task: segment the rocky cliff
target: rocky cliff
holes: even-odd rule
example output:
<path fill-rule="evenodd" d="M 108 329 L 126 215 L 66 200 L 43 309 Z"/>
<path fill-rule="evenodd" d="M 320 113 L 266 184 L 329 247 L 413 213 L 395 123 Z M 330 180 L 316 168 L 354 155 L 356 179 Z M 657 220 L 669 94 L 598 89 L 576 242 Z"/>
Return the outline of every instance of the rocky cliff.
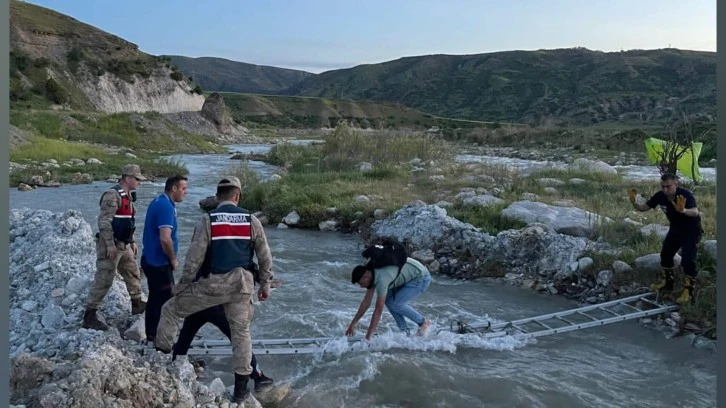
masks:
<path fill-rule="evenodd" d="M 168 58 L 155 57 L 140 51 L 137 45 L 55 11 L 24 2 L 13 0 L 10 4 L 10 91 L 13 107 L 34 108 L 62 107 L 78 110 L 95 110 L 105 112 L 140 111 L 156 111 L 163 113 L 200 110 L 204 102 L 201 88 L 197 87 L 171 64 Z"/>

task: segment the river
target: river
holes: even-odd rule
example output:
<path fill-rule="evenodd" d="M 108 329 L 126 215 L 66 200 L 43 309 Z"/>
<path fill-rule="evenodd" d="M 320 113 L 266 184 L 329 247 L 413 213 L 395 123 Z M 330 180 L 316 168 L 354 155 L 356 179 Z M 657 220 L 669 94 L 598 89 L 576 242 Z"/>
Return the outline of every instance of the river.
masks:
<path fill-rule="evenodd" d="M 427 338 L 407 339 L 394 332 L 393 319 L 384 311 L 376 350 L 335 355 L 261 356 L 259 362 L 266 374 L 279 381 L 293 381 L 293 392 L 277 406 L 292 407 L 608 407 L 716 407 L 716 361 L 712 352 L 691 347 L 687 338 L 666 339 L 662 333 L 628 322 L 547 337 L 524 344 L 508 338 L 477 342 L 459 335 L 435 335 L 437 329 L 447 327 L 453 315 L 501 321 L 532 316 L 577 307 L 575 303 L 561 297 L 542 294 L 493 280 L 461 281 L 435 276 L 428 292 L 414 303 L 422 313 L 436 322 Z M 257 339 L 342 336 L 365 291 L 349 283 L 349 272 L 360 259 L 361 243 L 357 237 L 340 233 L 271 228 L 266 228 L 274 259 L 274 272 L 285 284 L 273 290 L 269 302 L 257 304 L 251 333 Z M 188 196 L 178 207 L 181 257 L 185 253 L 193 227 L 201 213 L 197 201 L 212 194 L 221 173 L 238 162 L 229 160 L 229 155 L 180 155 L 190 170 Z M 98 182 L 88 185 L 76 185 L 22 192 L 10 189 L 10 208 L 28 207 L 56 211 L 79 209 L 95 231 L 99 196 L 110 183 Z M 227 386 L 233 384 L 230 357 L 207 358 L 206 384 L 219 375 Z M 146 183 L 137 191 L 141 230 L 147 204 L 164 189 L 162 183 Z M 252 161 L 249 165 L 265 178 L 275 172 L 275 167 Z M 270 148 L 264 145 L 229 146 L 232 151 L 259 152 Z M 220 338 L 222 333 L 210 325 L 200 332 L 207 338 Z M 371 310 L 358 326 L 361 334 L 370 318 Z"/>

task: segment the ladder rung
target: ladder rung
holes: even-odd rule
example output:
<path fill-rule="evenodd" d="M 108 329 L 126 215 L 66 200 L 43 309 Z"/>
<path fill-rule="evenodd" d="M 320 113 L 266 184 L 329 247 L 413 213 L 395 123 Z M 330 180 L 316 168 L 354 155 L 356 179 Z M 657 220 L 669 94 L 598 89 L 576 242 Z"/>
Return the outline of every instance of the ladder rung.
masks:
<path fill-rule="evenodd" d="M 610 313 L 615 316 L 622 316 L 616 312 L 606 308 L 601 307 L 597 309 Z"/>
<path fill-rule="evenodd" d="M 653 301 L 646 299 L 643 297 L 641 297 L 640 300 L 648 303 L 656 307 L 656 308 L 660 308 L 664 306 Z"/>
<path fill-rule="evenodd" d="M 528 333 L 527 331 L 516 325 L 512 324 L 511 327 L 515 328 L 514 329 L 518 330 L 523 333 Z"/>
<path fill-rule="evenodd" d="M 576 313 L 584 316 L 594 321 L 600 320 L 584 312 L 577 311 Z"/>
<path fill-rule="evenodd" d="M 619 304 L 627 307 L 634 310 L 636 312 L 640 312 L 643 311 L 635 307 L 624 302 L 619 303 Z"/>
<path fill-rule="evenodd" d="M 565 317 L 556 316 L 557 319 L 561 320 L 570 325 L 574 325 L 576 324 L 572 322 L 564 318 Z"/>
<path fill-rule="evenodd" d="M 533 322 L 536 323 L 544 327 L 549 330 L 552 330 L 552 327 L 549 326 L 540 321 L 536 320 Z"/>

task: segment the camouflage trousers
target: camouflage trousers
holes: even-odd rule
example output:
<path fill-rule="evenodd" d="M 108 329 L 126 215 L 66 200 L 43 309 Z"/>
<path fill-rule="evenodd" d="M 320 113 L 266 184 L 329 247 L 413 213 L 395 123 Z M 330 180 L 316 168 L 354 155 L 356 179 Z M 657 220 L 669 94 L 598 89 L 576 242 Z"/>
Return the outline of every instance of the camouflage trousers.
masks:
<path fill-rule="evenodd" d="M 101 240 L 97 240 L 96 245 L 96 251 L 97 255 L 96 264 L 96 274 L 89 290 L 86 306 L 90 309 L 98 309 L 113 283 L 117 270 L 123 279 L 130 297 L 133 300 L 141 299 L 141 273 L 130 245 L 120 248 L 118 244 L 116 255 L 113 259 L 106 258 L 106 244 Z"/>
<path fill-rule="evenodd" d="M 224 274 L 213 274 L 182 287 L 178 293 L 165 303 L 162 309 L 154 345 L 161 350 L 170 351 L 179 329 L 179 320 L 197 312 L 219 305 L 223 306 L 227 320 L 230 326 L 234 373 L 242 375 L 249 375 L 252 371 L 251 361 L 252 353 L 250 326 L 254 311 L 252 300 L 252 290 L 254 283 L 252 273 L 241 268 L 238 268 Z"/>

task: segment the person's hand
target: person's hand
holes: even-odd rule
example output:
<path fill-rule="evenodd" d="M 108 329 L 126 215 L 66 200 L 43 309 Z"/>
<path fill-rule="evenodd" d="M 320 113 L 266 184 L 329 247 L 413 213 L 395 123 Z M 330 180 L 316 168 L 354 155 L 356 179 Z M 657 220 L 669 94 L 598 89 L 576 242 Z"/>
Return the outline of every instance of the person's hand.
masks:
<path fill-rule="evenodd" d="M 106 258 L 112 260 L 116 258 L 117 253 L 117 249 L 115 245 L 111 245 L 106 247 Z"/>
<path fill-rule="evenodd" d="M 172 270 L 176 271 L 178 269 L 179 265 L 179 263 L 177 259 L 175 259 L 171 262 Z"/>
<path fill-rule="evenodd" d="M 270 289 L 268 285 L 267 287 L 260 287 L 259 291 L 258 292 L 258 300 L 261 301 L 266 301 L 269 297 L 270 293 Z"/>
<path fill-rule="evenodd" d="M 686 200 L 684 196 L 682 195 L 678 195 L 675 200 L 674 205 L 677 212 L 682 213 L 684 212 L 685 208 L 685 204 Z"/>
<path fill-rule="evenodd" d="M 628 191 L 629 199 L 632 205 L 633 204 L 634 204 L 636 200 L 637 191 L 638 190 L 634 188 L 630 188 Z"/>
<path fill-rule="evenodd" d="M 356 325 L 355 323 L 351 323 L 346 330 L 345 333 L 346 336 L 349 337 L 353 335 L 355 331 Z"/>
<path fill-rule="evenodd" d="M 138 247 L 136 243 L 135 242 L 131 242 L 133 243 L 130 243 L 130 248 L 131 248 L 134 255 L 135 256 L 136 256 L 138 251 Z"/>

